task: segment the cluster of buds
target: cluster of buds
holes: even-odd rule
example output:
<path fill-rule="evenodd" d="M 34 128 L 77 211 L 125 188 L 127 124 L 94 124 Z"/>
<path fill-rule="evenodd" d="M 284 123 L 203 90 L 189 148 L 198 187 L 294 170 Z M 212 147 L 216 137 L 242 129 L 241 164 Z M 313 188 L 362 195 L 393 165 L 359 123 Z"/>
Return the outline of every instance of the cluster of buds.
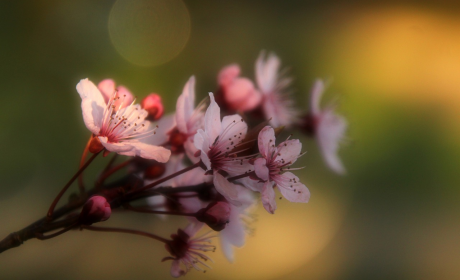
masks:
<path fill-rule="evenodd" d="M 310 198 L 310 191 L 293 172 L 302 168 L 292 166 L 303 154 L 301 141 L 288 137 L 283 141 L 277 141 L 276 136 L 283 130 L 299 130 L 316 139 L 327 164 L 333 171 L 343 175 L 345 170 L 337 154 L 338 147 L 344 136 L 347 124 L 344 119 L 335 113 L 333 105 L 321 110 L 319 103 L 325 87 L 321 80 L 316 81 L 311 92 L 310 111 L 301 115 L 290 92 L 291 79 L 280 69 L 282 61 L 275 55 L 262 52 L 255 64 L 255 82 L 241 75 L 239 66 L 235 64 L 224 67 L 218 75 L 216 97 L 211 91 L 203 103 L 195 104 L 195 80 L 193 76 L 188 80 L 177 100 L 175 113 L 165 114 L 160 95 L 153 93 L 144 98 L 139 106 L 129 90 L 121 86 L 116 87 L 113 80 L 105 80 L 96 85 L 88 79 L 81 80 L 76 87 L 82 101 L 83 120 L 91 135 L 83 154 L 79 171 L 53 202 L 48 213 L 49 223 L 55 222 L 54 209 L 58 200 L 75 178 L 79 177 L 81 196 L 85 201 L 77 219 L 72 219 L 64 232 L 73 227 L 104 232 L 121 232 L 145 236 L 164 243 L 169 255 L 163 260 L 172 260 L 171 275 L 177 277 L 185 274 L 192 268 L 203 271 L 208 265 L 208 253 L 215 250 L 215 245 L 210 244 L 213 237 L 219 237 L 224 255 L 232 262 L 234 258 L 233 248 L 244 245 L 247 232 L 248 217 L 259 199 L 268 213 L 274 214 L 277 207 L 276 203 L 277 191 L 290 202 L 307 203 Z M 120 208 L 126 211 L 154 214 L 166 219 L 168 215 L 179 215 L 188 219 L 189 225 L 185 230 L 179 229 L 167 239 L 153 233 L 121 228 L 100 227 L 92 225 L 106 221 L 112 213 L 112 208 Z M 115 154 L 97 180 L 93 189 L 86 191 L 81 174 L 101 151 L 104 156 Z M 124 169 L 128 175 L 108 183 L 108 177 Z M 208 233 L 200 237 L 195 236 L 202 227 L 208 227 Z M 129 156 L 127 160 L 120 162 L 116 155 Z M 85 161 L 92 152 L 91 159 Z"/>

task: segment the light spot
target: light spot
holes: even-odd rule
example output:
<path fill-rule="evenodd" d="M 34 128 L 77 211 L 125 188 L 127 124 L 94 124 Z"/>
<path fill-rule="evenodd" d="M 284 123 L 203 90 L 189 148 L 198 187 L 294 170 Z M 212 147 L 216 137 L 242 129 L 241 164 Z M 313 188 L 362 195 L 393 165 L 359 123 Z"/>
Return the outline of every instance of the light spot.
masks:
<path fill-rule="evenodd" d="M 111 10 L 108 23 L 109 34 L 113 45 L 120 55 L 131 63 L 141 66 L 155 66 L 168 62 L 180 53 L 183 49 L 188 41 L 191 29 L 189 12 L 182 0 L 117 0 L 114 4 Z"/>

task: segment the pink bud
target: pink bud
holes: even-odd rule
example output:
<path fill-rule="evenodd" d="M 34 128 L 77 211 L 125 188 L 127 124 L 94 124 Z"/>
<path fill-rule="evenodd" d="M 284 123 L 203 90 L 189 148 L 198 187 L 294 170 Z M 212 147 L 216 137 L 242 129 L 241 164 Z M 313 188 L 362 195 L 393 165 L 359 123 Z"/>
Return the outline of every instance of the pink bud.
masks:
<path fill-rule="evenodd" d="M 104 147 L 97 136 L 93 136 L 90 143 L 88 147 L 88 150 L 92 153 L 97 153 L 103 150 L 104 148 Z"/>
<path fill-rule="evenodd" d="M 166 166 L 164 163 L 156 162 L 146 168 L 144 172 L 144 178 L 151 180 L 159 178 L 164 174 L 166 170 Z"/>
<path fill-rule="evenodd" d="M 114 109 L 115 111 L 120 108 L 124 108 L 130 105 L 134 100 L 133 96 L 130 91 L 126 88 L 122 86 L 115 87 L 116 85 L 113 79 L 105 79 L 98 84 L 98 88 L 101 92 L 107 104 L 112 97 L 114 98 Z"/>
<path fill-rule="evenodd" d="M 237 78 L 230 84 L 226 87 L 223 88 L 224 98 L 229 107 L 235 110 L 240 111 L 249 111 L 256 108 L 260 103 L 262 99 L 262 95 L 259 91 L 255 89 L 254 84 L 249 79 L 245 78 Z"/>
<path fill-rule="evenodd" d="M 113 94 L 115 90 L 115 81 L 111 79 L 104 79 L 98 84 L 98 88 L 102 94 L 106 103 L 107 103 L 110 98 Z"/>
<path fill-rule="evenodd" d="M 223 68 L 219 73 L 218 78 L 218 84 L 222 87 L 227 87 L 238 77 L 240 73 L 240 69 L 238 65 L 237 64 L 233 64 Z"/>
<path fill-rule="evenodd" d="M 169 142 L 171 145 L 171 152 L 175 154 L 183 153 L 184 151 L 184 144 L 187 140 L 187 135 L 181 132 L 176 128 L 169 133 Z"/>
<path fill-rule="evenodd" d="M 228 202 L 222 201 L 218 201 L 210 204 L 205 208 L 202 209 L 197 212 L 196 217 L 199 221 L 205 223 L 215 231 L 220 231 L 224 229 L 226 225 L 229 221 L 230 214 L 231 212 L 231 208 Z"/>
<path fill-rule="evenodd" d="M 161 98 L 158 94 L 152 93 L 146 97 L 142 100 L 141 104 L 142 108 L 146 110 L 149 114 L 148 118 L 151 120 L 157 120 L 161 118 L 163 114 L 164 110 L 163 104 L 162 103 Z"/>
<path fill-rule="evenodd" d="M 101 196 L 94 196 L 89 198 L 83 207 L 79 217 L 82 224 L 89 225 L 109 219 L 111 212 L 111 208 L 105 197 Z"/>

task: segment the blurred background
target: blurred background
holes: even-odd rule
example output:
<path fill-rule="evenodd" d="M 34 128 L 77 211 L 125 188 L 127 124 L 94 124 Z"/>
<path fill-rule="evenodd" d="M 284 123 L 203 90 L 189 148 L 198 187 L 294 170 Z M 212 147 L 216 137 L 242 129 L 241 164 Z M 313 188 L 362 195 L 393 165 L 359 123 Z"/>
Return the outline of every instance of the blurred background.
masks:
<path fill-rule="evenodd" d="M 53 198 L 77 169 L 81 153 L 90 134 L 82 122 L 79 96 L 74 88 L 79 80 L 87 77 L 95 83 L 108 77 L 127 87 L 140 98 L 152 92 L 161 93 L 168 112 L 174 111 L 176 99 L 189 76 L 196 75 L 199 99 L 215 89 L 218 70 L 231 63 L 239 63 L 245 77 L 254 78 L 254 63 L 261 50 L 274 51 L 290 69 L 298 107 L 307 109 L 309 89 L 317 77 L 329 78 L 333 80 L 324 101 L 338 99 L 340 112 L 349 120 L 348 143 L 339 152 L 349 173 L 339 177 L 327 169 L 314 141 L 297 132 L 307 153 L 297 165 L 307 167 L 298 174 L 311 191 L 310 203 L 303 205 L 279 201 L 276 215 L 267 214 L 260 204 L 249 227 L 253 230 L 244 247 L 237 250 L 235 262 L 229 265 L 219 250 L 211 256 L 215 262 L 205 275 L 193 270 L 186 278 L 194 279 L 460 279 L 460 182 L 459 178 L 460 138 L 460 5 L 455 1 L 375 1 L 371 5 L 365 1 L 247 1 L 163 0 L 57 1 L 0 1 L 0 79 L 3 89 L 0 93 L 0 192 L 1 238 L 44 216 Z M 170 262 L 159 262 L 167 253 L 161 244 L 136 236 L 73 231 L 45 242 L 30 239 L 22 246 L 0 254 L 0 279 L 169 279 Z M 180 219 L 170 219 L 167 224 L 152 216 L 123 213 L 112 217 L 106 224 L 110 226 L 129 227 L 154 232 L 166 237 L 186 222 Z M 84 176 L 90 182 L 108 159 L 99 158 Z"/>

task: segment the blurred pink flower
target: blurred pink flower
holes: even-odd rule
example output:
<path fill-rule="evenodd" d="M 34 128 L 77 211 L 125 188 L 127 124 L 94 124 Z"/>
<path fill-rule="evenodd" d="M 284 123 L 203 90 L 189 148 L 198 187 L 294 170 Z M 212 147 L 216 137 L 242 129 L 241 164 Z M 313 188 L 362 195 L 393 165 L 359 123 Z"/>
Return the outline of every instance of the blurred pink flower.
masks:
<path fill-rule="evenodd" d="M 287 170 L 296 170 L 289 168 L 297 159 L 300 155 L 302 145 L 297 139 L 293 140 L 286 140 L 275 147 L 275 137 L 274 130 L 271 126 L 266 126 L 259 132 L 258 141 L 259 151 L 262 156 L 254 161 L 254 169 L 257 176 L 264 182 L 263 186 L 259 186 L 259 190 L 262 195 L 261 199 L 264 207 L 268 212 L 273 214 L 276 209 L 276 205 L 274 187 L 275 183 L 283 196 L 288 200 L 292 202 L 298 202 L 307 203 L 310 197 L 310 193 L 307 187 L 299 181 L 298 177 L 290 172 L 284 172 Z"/>
<path fill-rule="evenodd" d="M 163 261 L 172 260 L 171 271 L 171 275 L 176 278 L 185 275 L 192 267 L 199 271 L 206 271 L 200 266 L 204 266 L 210 268 L 206 261 L 211 260 L 205 253 L 215 251 L 215 246 L 211 245 L 211 237 L 207 233 L 204 236 L 193 238 L 203 225 L 202 223 L 198 224 L 191 223 L 185 230 L 179 229 L 177 233 L 171 235 L 172 240 L 165 245 L 166 250 L 173 256 L 171 257 L 167 257 L 163 259 Z"/>
<path fill-rule="evenodd" d="M 237 201 L 241 202 L 241 205 L 237 206 L 230 204 L 230 212 L 229 221 L 225 228 L 220 232 L 220 238 L 222 250 L 225 256 L 230 262 L 234 262 L 234 252 L 233 247 L 242 247 L 245 243 L 246 238 L 248 231 L 248 221 L 252 220 L 248 212 L 249 208 L 255 205 L 256 201 L 253 192 L 239 185 L 234 185 L 237 189 L 238 197 Z"/>
<path fill-rule="evenodd" d="M 306 121 L 312 122 L 313 128 L 313 133 L 316 138 L 324 159 L 328 166 L 334 171 L 339 174 L 345 174 L 346 171 L 338 155 L 339 144 L 343 141 L 347 125 L 345 118 L 335 113 L 335 106 L 330 105 L 321 110 L 320 105 L 321 98 L 325 88 L 324 83 L 321 79 L 317 79 L 312 89 L 310 107 L 311 115 L 306 116 L 312 119 Z"/>
<path fill-rule="evenodd" d="M 294 102 L 291 98 L 290 93 L 287 89 L 293 79 L 284 76 L 284 73 L 280 73 L 279 69 L 281 64 L 280 59 L 275 54 L 271 53 L 265 58 L 265 51 L 262 51 L 257 59 L 255 67 L 256 73 L 256 79 L 259 91 L 263 94 L 262 105 L 266 119 L 270 119 L 270 124 L 275 127 L 282 126 L 289 127 L 297 121 L 298 113 L 294 106 Z"/>
<path fill-rule="evenodd" d="M 242 78 L 238 77 L 240 73 L 240 69 L 238 65 L 232 64 L 222 69 L 219 74 L 218 78 L 218 82 L 223 94 L 224 99 L 229 108 L 236 111 L 249 111 L 255 109 L 260 103 L 262 99 L 262 95 L 259 91 L 255 89 L 253 82 L 246 78 Z"/>
<path fill-rule="evenodd" d="M 173 152 L 179 153 L 185 151 L 187 155 L 192 162 L 196 162 L 200 160 L 195 155 L 197 149 L 193 143 L 195 135 L 198 129 L 203 127 L 204 108 L 204 104 L 199 104 L 195 109 L 195 77 L 191 76 L 183 88 L 182 94 L 179 97 L 176 104 L 176 111 L 174 116 L 175 126 L 169 133 L 169 141 Z"/>
<path fill-rule="evenodd" d="M 147 116 L 147 112 L 138 105 L 130 105 L 124 108 L 114 111 L 116 94 L 114 93 L 107 103 L 104 100 L 103 96 L 99 90 L 92 82 L 87 79 L 83 79 L 78 83 L 76 88 L 82 99 L 82 104 L 81 104 L 84 121 L 86 126 L 93 134 L 94 147 L 106 148 L 109 151 L 129 156 L 137 156 L 148 159 L 153 159 L 161 162 L 165 162 L 169 159 L 170 151 L 162 147 L 147 144 L 140 140 L 153 134 L 155 130 L 148 130 L 150 122 L 145 120 Z"/>

